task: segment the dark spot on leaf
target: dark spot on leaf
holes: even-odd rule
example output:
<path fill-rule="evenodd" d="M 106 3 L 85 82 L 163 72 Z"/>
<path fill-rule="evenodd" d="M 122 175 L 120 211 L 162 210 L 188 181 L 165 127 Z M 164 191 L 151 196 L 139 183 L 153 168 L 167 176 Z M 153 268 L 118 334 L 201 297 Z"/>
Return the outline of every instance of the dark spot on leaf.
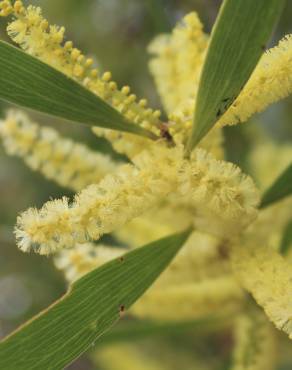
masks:
<path fill-rule="evenodd" d="M 120 262 L 124 262 L 124 257 L 122 255 L 119 259 Z"/>
<path fill-rule="evenodd" d="M 222 114 L 221 109 L 218 109 L 217 114 L 216 112 L 216 117 L 219 118 Z"/>
<path fill-rule="evenodd" d="M 125 306 L 124 305 L 120 305 L 119 309 L 119 313 L 121 317 L 124 313 L 125 311 Z"/>

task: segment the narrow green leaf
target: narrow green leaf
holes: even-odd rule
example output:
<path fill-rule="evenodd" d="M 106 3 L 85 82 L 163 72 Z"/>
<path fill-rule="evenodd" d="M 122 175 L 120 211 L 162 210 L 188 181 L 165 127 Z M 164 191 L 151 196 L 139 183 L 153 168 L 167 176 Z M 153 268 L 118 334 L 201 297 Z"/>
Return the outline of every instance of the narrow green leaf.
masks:
<path fill-rule="evenodd" d="M 267 189 L 263 196 L 261 201 L 260 208 L 265 208 L 270 205 L 290 195 L 292 195 L 292 162 L 275 181 L 271 186 L 271 187 Z"/>
<path fill-rule="evenodd" d="M 189 143 L 189 151 L 206 135 L 220 117 L 228 108 L 237 97 L 252 73 L 263 51 L 286 0 L 224 0 L 211 35 L 211 39 L 201 77 L 195 111 L 193 131 Z"/>
<path fill-rule="evenodd" d="M 72 79 L 55 69 L 33 57 L 25 53 L 19 49 L 0 40 L 0 99 L 7 101 L 14 104 L 72 121 L 122 131 L 153 138 L 152 133 L 136 125 L 129 122 L 115 109 L 100 98 Z"/>
<path fill-rule="evenodd" d="M 46 369 L 57 370 L 62 369 L 94 344 L 96 340 L 117 322 L 124 311 L 130 307 L 146 290 L 166 267 L 187 239 L 191 231 L 183 232 L 160 240 L 130 252 L 119 258 L 112 261 L 89 273 L 72 285 L 72 287 L 64 297 L 34 319 L 23 326 L 0 344 L 0 368 L 7 370 L 35 370 Z"/>
<path fill-rule="evenodd" d="M 292 219 L 286 226 L 284 230 L 282 239 L 280 245 L 280 252 L 284 255 L 286 255 L 292 246 Z"/>

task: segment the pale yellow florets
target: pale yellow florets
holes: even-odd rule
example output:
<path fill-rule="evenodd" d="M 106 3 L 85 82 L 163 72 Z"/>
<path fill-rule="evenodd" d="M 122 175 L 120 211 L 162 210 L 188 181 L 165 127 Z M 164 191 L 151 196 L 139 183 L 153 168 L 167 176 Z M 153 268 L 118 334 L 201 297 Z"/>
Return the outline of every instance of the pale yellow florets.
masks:
<path fill-rule="evenodd" d="M 40 220 L 28 217 L 32 211 L 28 211 L 19 217 L 17 229 L 20 248 L 26 250 L 30 248 L 22 247 L 24 237 L 26 246 L 28 241 L 42 249 L 41 244 L 50 245 L 53 251 L 89 240 L 97 240 L 104 234 L 115 230 L 158 205 L 166 196 L 173 196 L 173 201 L 184 206 L 191 207 L 196 225 L 205 229 L 207 225 L 211 232 L 226 237 L 238 233 L 255 218 L 258 194 L 250 178 L 246 176 L 235 166 L 226 162 L 216 160 L 201 149 L 195 150 L 190 162 L 183 157 L 183 148 L 179 147 L 170 149 L 158 144 L 150 151 L 145 151 L 135 158 L 133 164 L 124 165 L 113 175 L 108 175 L 98 184 L 89 186 L 77 195 L 70 207 L 66 206 L 64 220 L 61 207 L 60 214 L 52 218 L 50 214 L 51 205 L 49 201 L 40 212 Z M 55 222 L 58 218 L 62 219 L 60 226 Z M 43 252 L 48 252 L 47 245 Z M 34 224 L 29 223 L 30 218 Z"/>
<path fill-rule="evenodd" d="M 156 84 L 164 105 L 167 111 L 171 112 L 183 103 L 189 98 L 195 96 L 198 86 L 199 78 L 208 42 L 208 37 L 203 32 L 203 27 L 199 19 L 197 14 L 194 12 L 185 16 L 182 22 L 178 24 L 171 35 L 163 35 L 159 36 L 153 41 L 149 47 L 149 52 L 154 55 L 150 63 L 150 69 L 155 79 Z"/>
<path fill-rule="evenodd" d="M 96 94 L 123 114 L 125 118 L 134 123 L 152 131 L 152 132 L 159 135 L 160 118 L 160 112 L 147 107 L 147 101 L 143 99 L 139 101 L 135 94 L 130 94 L 130 88 L 126 86 L 119 90 L 117 84 L 112 80 L 111 73 L 107 72 L 100 74 L 97 69 L 92 68 L 93 60 L 84 56 L 81 51 L 74 47 L 72 42 L 68 41 L 64 43 L 64 39 L 65 27 L 50 26 L 46 19 L 43 18 L 40 8 L 32 6 L 24 7 L 21 1 L 14 2 L 5 0 L 1 2 L 3 16 L 13 14 L 15 18 L 8 26 L 7 30 L 9 35 L 14 42 L 18 44 L 28 53 L 57 69 L 86 86 L 90 90 Z M 9 13 L 7 10 L 6 3 L 8 3 Z"/>
<path fill-rule="evenodd" d="M 216 160 L 204 150 L 198 149 L 192 153 L 191 161 L 186 164 L 187 170 L 182 174 L 180 192 L 185 199 L 186 204 L 193 205 L 197 211 L 194 213 L 195 221 L 195 225 L 199 228 L 208 232 L 224 237 L 228 235 L 236 234 L 242 229 L 255 220 L 257 213 L 256 207 L 259 201 L 259 194 L 251 178 L 243 174 L 239 168 L 232 164 L 224 161 Z"/>
<path fill-rule="evenodd" d="M 235 348 L 232 361 L 232 370 L 274 370 L 276 363 L 276 339 L 273 327 L 270 324 L 262 313 L 258 312 L 253 312 L 248 315 L 243 315 L 238 318 L 235 323 Z"/>
<path fill-rule="evenodd" d="M 17 232 L 20 248 L 24 250 L 30 249 L 21 247 L 24 239 L 27 243 L 28 239 L 33 247 L 36 243 L 42 249 L 41 245 L 45 242 L 44 253 L 47 253 L 47 245 L 50 245 L 52 251 L 73 246 L 78 242 L 83 243 L 89 240 L 97 240 L 105 233 L 109 233 L 152 208 L 164 197 L 176 187 L 176 176 L 180 162 L 174 152 L 158 146 L 154 152 L 145 152 L 135 159 L 135 165 L 124 165 L 113 175 L 108 175 L 97 185 L 91 185 L 78 194 L 70 207 L 65 203 L 65 209 L 58 208 L 61 213 L 52 218 L 50 212 L 52 202 L 48 202 L 41 210 L 39 220 L 29 217 L 31 213 L 35 214 L 35 210 L 29 210 L 18 218 Z M 58 227 L 58 218 L 63 220 L 66 227 L 64 230 L 62 221 Z M 65 218 L 62 216 L 65 211 Z"/>
<path fill-rule="evenodd" d="M 118 166 L 108 156 L 92 151 L 82 144 L 76 143 L 69 139 L 63 138 L 53 129 L 49 127 L 41 127 L 34 123 L 22 112 L 10 110 L 4 120 L 0 120 L 0 137 L 2 138 L 4 146 L 8 154 L 21 157 L 31 169 L 40 171 L 47 178 L 53 180 L 59 184 L 77 191 L 93 183 L 99 182 L 106 174 L 114 172 Z"/>
<path fill-rule="evenodd" d="M 220 126 L 236 124 L 240 122 L 244 122 L 254 114 L 263 111 L 267 106 L 288 96 L 292 91 L 292 67 L 291 63 L 292 53 L 292 36 L 288 35 L 277 44 L 279 45 L 267 51 L 263 56 L 243 90 L 235 101 L 219 121 L 218 124 Z"/>
<path fill-rule="evenodd" d="M 181 107 L 173 111 L 169 116 L 169 132 L 172 137 L 174 141 L 177 145 L 182 144 L 186 144 L 191 134 L 195 104 L 194 99 L 188 99 Z M 207 134 L 199 144 L 199 147 L 204 149 L 211 153 L 218 159 L 224 159 L 224 149 L 223 144 L 224 142 L 222 129 L 215 127 Z"/>
<path fill-rule="evenodd" d="M 73 282 L 92 270 L 120 256 L 125 253 L 125 249 L 113 247 L 106 246 L 100 244 L 96 245 L 88 243 L 83 244 L 77 244 L 74 248 L 61 251 L 54 259 L 54 263 L 57 268 L 63 271 L 66 278 L 68 282 L 72 283 Z"/>
<path fill-rule="evenodd" d="M 93 127 L 92 130 L 95 135 L 99 137 L 102 137 L 109 141 L 116 152 L 127 156 L 128 158 L 132 159 L 144 150 L 150 150 L 154 143 L 150 140 L 148 140 L 143 137 L 131 134 L 125 133 L 120 132 L 112 130 L 104 129 L 97 127 Z"/>
<path fill-rule="evenodd" d="M 265 245 L 247 244 L 240 246 L 233 247 L 232 254 L 233 270 L 243 287 L 251 292 L 258 304 L 263 307 L 267 315 L 277 328 L 286 332 L 292 339 L 292 288 L 291 284 L 292 278 L 291 265 L 275 250 Z"/>

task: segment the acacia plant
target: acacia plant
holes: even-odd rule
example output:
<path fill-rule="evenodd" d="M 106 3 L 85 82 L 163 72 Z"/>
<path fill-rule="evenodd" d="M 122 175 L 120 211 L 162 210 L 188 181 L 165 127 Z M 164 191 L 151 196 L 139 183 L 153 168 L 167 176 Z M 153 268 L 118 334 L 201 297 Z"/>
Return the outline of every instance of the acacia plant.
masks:
<path fill-rule="evenodd" d="M 1 0 L 0 15 L 9 18 L 7 33 L 19 48 L 0 41 L 0 98 L 11 103 L 76 122 L 90 125 L 94 134 L 107 139 L 115 150 L 127 159 L 119 162 L 62 136 L 50 127 L 39 126 L 22 111 L 11 109 L 0 123 L 0 136 L 8 154 L 21 157 L 31 169 L 39 171 L 46 177 L 76 192 L 73 200 L 65 198 L 47 201 L 41 209 L 31 208 L 18 216 L 15 232 L 17 244 L 21 251 L 53 256 L 56 267 L 62 270 L 71 286 L 64 297 L 1 342 L 0 369 L 61 369 L 82 354 L 124 314 L 146 321 L 146 328 L 153 332 L 176 325 L 191 325 L 209 319 L 217 326 L 219 321 L 234 334 L 229 369 L 240 370 L 273 370 L 277 364 L 276 327 L 292 338 L 292 273 L 289 260 L 289 236 L 291 232 L 292 146 L 279 147 L 265 139 L 255 144 L 250 159 L 254 180 L 235 165 L 224 160 L 223 126 L 242 123 L 271 104 L 289 95 L 292 90 L 292 36 L 287 34 L 275 47 L 263 52 L 283 6 L 283 0 L 224 0 L 211 35 L 206 35 L 196 12 L 188 13 L 171 33 L 157 36 L 148 48 L 151 55 L 150 67 L 168 118 L 163 119 L 160 111 L 148 108 L 146 99 L 138 99 L 128 86 L 119 88 L 109 72 L 99 72 L 91 58 L 87 58 L 71 41 L 66 41 L 64 28 L 49 24 L 38 7 L 24 5 L 22 1 Z M 107 369 L 164 369 L 169 368 L 161 361 L 156 364 L 139 362 L 139 349 L 129 343 L 106 353 L 106 347 L 97 356 Z M 97 243 L 104 234 L 111 234 L 128 248 L 123 248 Z M 202 369 L 204 365 L 193 364 L 194 368 Z"/>

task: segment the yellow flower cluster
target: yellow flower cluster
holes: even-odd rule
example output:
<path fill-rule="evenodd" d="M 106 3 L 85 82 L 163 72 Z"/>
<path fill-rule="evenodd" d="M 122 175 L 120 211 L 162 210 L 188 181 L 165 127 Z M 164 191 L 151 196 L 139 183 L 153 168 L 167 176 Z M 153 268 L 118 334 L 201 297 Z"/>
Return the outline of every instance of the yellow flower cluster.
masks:
<path fill-rule="evenodd" d="M 259 305 L 262 306 L 270 320 L 274 323 L 277 328 L 287 333 L 292 340 L 292 285 L 291 287 L 292 276 L 290 264 L 274 249 L 265 245 L 247 244 L 235 247 L 232 252 L 232 260 L 234 272 L 244 288 L 251 292 Z"/>
<path fill-rule="evenodd" d="M 121 165 L 112 162 L 109 158 L 62 137 L 52 129 L 38 126 L 21 113 L 11 112 L 0 123 L 0 135 L 9 154 L 23 157 L 28 166 L 39 170 L 47 177 L 78 192 L 72 201 L 66 198 L 47 202 L 40 210 L 31 208 L 19 216 L 15 233 L 19 248 L 25 252 L 33 250 L 42 254 L 58 253 L 55 259 L 56 266 L 63 271 L 69 283 L 74 281 L 87 272 L 124 253 L 124 249 L 91 244 L 104 234 L 113 233 L 116 238 L 133 248 L 191 226 L 195 229 L 189 240 L 157 281 L 134 307 L 131 312 L 136 316 L 163 319 L 195 318 L 219 312 L 231 313 L 245 308 L 246 296 L 242 287 L 251 293 L 277 327 L 285 331 L 292 339 L 292 301 L 291 274 L 289 264 L 277 251 L 281 234 L 291 215 L 291 197 L 265 210 L 258 211 L 259 193 L 252 179 L 234 165 L 223 160 L 222 133 L 220 126 L 246 120 L 253 114 L 291 93 L 291 35 L 264 55 L 239 97 L 188 158 L 184 157 L 184 146 L 190 133 L 199 79 L 209 40 L 196 14 L 188 14 L 170 35 L 159 36 L 148 48 L 153 55 L 150 67 L 168 114 L 167 124 L 160 121 L 160 112 L 147 108 L 147 101 L 137 99 L 128 86 L 119 89 L 108 71 L 102 75 L 93 67 L 93 60 L 84 56 L 70 41 L 64 42 L 64 28 L 50 25 L 42 16 L 40 8 L 32 6 L 25 7 L 21 1 L 2 0 L 0 4 L 0 16 L 14 16 L 8 27 L 9 36 L 27 52 L 79 82 L 123 114 L 130 121 L 162 137 L 155 142 L 145 138 L 98 128 L 93 128 L 94 134 L 108 138 L 116 151 L 129 157 L 129 163 Z M 258 313 L 240 317 L 235 335 L 237 345 L 234 357 L 234 370 L 267 370 L 272 368 L 273 360 L 274 337 L 269 326 Z M 272 182 L 291 157 L 291 147 L 276 148 L 271 143 L 253 151 L 251 170 L 259 174 L 257 180 L 263 189 Z M 132 358 L 123 360 L 128 368 L 143 369 L 143 365 L 134 352 Z M 113 362 L 112 368 L 122 369 L 121 364 Z M 257 346 L 250 342 L 251 334 Z"/>
<path fill-rule="evenodd" d="M 65 27 L 50 26 L 47 20 L 43 18 L 40 7 L 31 6 L 25 7 L 21 1 L 4 0 L 0 2 L 1 15 L 4 16 L 12 15 L 16 18 L 8 25 L 7 30 L 9 35 L 13 41 L 21 46 L 25 51 L 62 72 L 81 83 L 108 103 L 123 114 L 129 121 L 151 130 L 154 134 L 159 134 L 159 127 L 161 123 L 159 119 L 160 115 L 160 111 L 153 111 L 151 108 L 147 108 L 147 101 L 144 99 L 138 101 L 135 94 L 130 94 L 130 89 L 127 85 L 118 90 L 117 84 L 112 80 L 111 72 L 107 72 L 100 74 L 98 70 L 93 67 L 94 62 L 92 58 L 87 58 L 82 54 L 80 50 L 74 47 L 71 41 L 64 42 Z"/>
<path fill-rule="evenodd" d="M 173 196 L 175 202 L 191 206 L 193 210 L 194 224 L 204 229 L 207 225 L 210 231 L 223 237 L 227 230 L 232 234 L 237 233 L 256 218 L 256 208 L 258 201 L 258 193 L 251 179 L 243 174 L 237 167 L 227 162 L 217 160 L 201 149 L 195 150 L 190 161 L 183 158 L 183 147 L 170 148 L 164 147 L 158 143 L 151 151 L 144 151 L 134 159 L 133 165 L 129 164 L 120 167 L 115 174 L 106 176 L 100 183 L 91 185 L 80 192 L 70 206 L 66 199 L 46 203 L 40 211 L 30 209 L 19 216 L 16 231 L 19 248 L 25 251 L 35 249 L 42 253 L 49 253 L 65 247 L 69 248 L 78 243 L 99 239 L 103 234 L 111 232 L 153 208 L 168 196 Z"/>
<path fill-rule="evenodd" d="M 41 127 L 31 121 L 23 112 L 10 110 L 4 120 L 0 120 L 0 137 L 2 138 L 4 146 L 8 154 L 21 157 L 31 169 L 40 171 L 47 178 L 53 180 L 59 184 L 77 191 L 93 183 L 97 183 L 106 175 L 115 171 L 119 166 L 111 160 L 109 156 L 94 152 L 89 149 L 84 145 L 76 143 L 69 139 L 63 138 L 53 129 L 49 127 Z"/>
<path fill-rule="evenodd" d="M 195 207 L 194 217 L 196 227 L 206 231 L 220 236 L 236 234 L 256 218 L 257 214 L 256 208 L 259 201 L 259 195 L 251 178 L 243 174 L 239 168 L 232 164 L 224 161 L 214 160 L 213 156 L 205 151 L 198 149 L 192 152 L 191 161 L 186 164 L 187 170 L 181 176 L 181 189 L 182 201 Z"/>
<path fill-rule="evenodd" d="M 197 91 L 200 74 L 208 43 L 208 36 L 203 33 L 203 27 L 198 17 L 197 13 L 193 12 L 185 16 L 182 20 L 170 35 L 167 34 L 158 36 L 149 46 L 149 51 L 153 56 L 150 65 L 150 70 L 153 75 L 164 106 L 168 113 L 176 109 L 188 99 L 195 96 Z"/>
<path fill-rule="evenodd" d="M 236 100 L 218 122 L 219 126 L 231 125 L 246 121 L 254 114 L 262 111 L 267 108 L 270 104 L 274 103 L 286 97 L 292 93 L 292 68 L 291 64 L 292 52 L 292 35 L 288 35 L 281 40 L 277 46 L 267 51 L 262 57 L 249 80 Z"/>
<path fill-rule="evenodd" d="M 236 320 L 235 327 L 235 333 L 234 337 L 235 345 L 235 349 L 233 355 L 233 362 L 232 370 L 271 370 L 275 369 L 276 360 L 275 345 L 276 340 L 273 328 L 267 321 L 262 313 L 258 312 L 252 312 L 248 315 L 242 315 Z"/>

